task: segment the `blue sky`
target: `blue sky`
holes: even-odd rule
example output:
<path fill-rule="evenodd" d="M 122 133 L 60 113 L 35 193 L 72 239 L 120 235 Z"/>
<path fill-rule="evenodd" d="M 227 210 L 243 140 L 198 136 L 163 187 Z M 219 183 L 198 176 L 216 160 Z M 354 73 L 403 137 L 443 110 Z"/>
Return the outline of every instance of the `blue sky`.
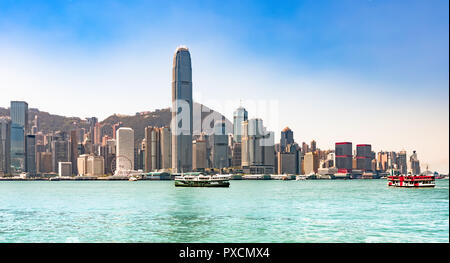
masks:
<path fill-rule="evenodd" d="M 276 100 L 280 103 L 278 124 L 268 121 L 267 125 L 277 133 L 284 126 L 291 126 L 298 141 L 316 140 L 324 148 L 332 147 L 333 140 L 364 140 L 382 149 L 389 147 L 395 150 L 415 148 L 438 167 L 448 170 L 449 5 L 447 1 L 434 0 L 426 1 L 353 0 L 327 1 L 223 1 L 76 1 L 24 1 L 0 0 L 0 106 L 7 107 L 11 99 L 26 99 L 31 106 L 56 114 L 85 117 L 93 115 L 104 118 L 113 113 L 133 114 L 138 111 L 167 107 L 170 103 L 171 60 L 176 46 L 183 44 L 190 48 L 193 61 L 194 98 L 214 108 L 220 108 L 220 100 Z M 431 142 L 426 143 L 425 136 L 429 136 L 430 127 L 434 127 Z M 392 126 L 396 130 L 390 134 L 382 134 Z M 224 109 L 224 114 L 231 118 L 231 111 Z M 404 136 L 398 126 L 411 135 Z"/>

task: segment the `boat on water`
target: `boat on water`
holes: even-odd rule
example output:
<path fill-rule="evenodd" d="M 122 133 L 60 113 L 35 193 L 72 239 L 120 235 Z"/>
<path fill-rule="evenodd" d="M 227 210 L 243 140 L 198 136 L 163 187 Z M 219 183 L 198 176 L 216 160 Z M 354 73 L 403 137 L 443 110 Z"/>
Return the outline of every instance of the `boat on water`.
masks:
<path fill-rule="evenodd" d="M 430 188 L 435 187 L 435 175 L 433 174 L 429 174 L 428 171 L 428 165 L 427 167 L 427 171 L 422 175 L 416 175 L 409 173 L 405 175 L 404 174 L 398 175 L 394 175 L 393 170 L 391 170 L 391 172 L 389 176 L 387 176 L 388 184 L 388 186 L 398 187 L 415 188 Z"/>
<path fill-rule="evenodd" d="M 194 174 L 190 174 L 184 175 L 183 173 L 183 175 L 175 177 L 175 186 L 178 187 L 229 187 L 230 183 L 229 184 L 230 176 L 226 175 L 212 175 Z"/>
<path fill-rule="evenodd" d="M 435 176 L 433 175 L 413 175 L 410 174 L 406 175 L 392 175 L 387 177 L 388 182 L 388 186 L 399 187 L 421 188 L 426 187 L 435 187 Z"/>
<path fill-rule="evenodd" d="M 305 175 L 297 175 L 296 177 L 296 181 L 305 180 L 307 179 L 307 176 Z"/>
<path fill-rule="evenodd" d="M 139 179 L 133 176 L 131 177 L 127 180 L 132 181 L 136 181 Z"/>

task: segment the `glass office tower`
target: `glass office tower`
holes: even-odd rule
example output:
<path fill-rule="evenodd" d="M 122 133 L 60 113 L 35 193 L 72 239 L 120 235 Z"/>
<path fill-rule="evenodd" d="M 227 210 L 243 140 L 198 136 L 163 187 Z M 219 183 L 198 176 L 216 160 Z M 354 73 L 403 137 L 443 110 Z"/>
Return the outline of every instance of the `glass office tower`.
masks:
<path fill-rule="evenodd" d="M 11 101 L 10 113 L 11 123 L 11 156 L 10 154 L 12 171 L 14 173 L 20 173 L 25 171 L 25 167 L 26 163 L 25 158 L 26 154 L 25 141 L 25 136 L 27 132 L 28 128 L 28 103 L 21 101 Z"/>

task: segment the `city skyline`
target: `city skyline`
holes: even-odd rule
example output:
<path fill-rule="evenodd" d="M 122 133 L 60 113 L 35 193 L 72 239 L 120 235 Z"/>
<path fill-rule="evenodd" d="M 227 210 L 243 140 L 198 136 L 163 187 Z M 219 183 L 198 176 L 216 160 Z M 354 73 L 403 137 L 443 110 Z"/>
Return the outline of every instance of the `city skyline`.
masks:
<path fill-rule="evenodd" d="M 448 173 L 448 14 L 441 10 L 448 10 L 448 3 L 399 2 L 389 5 L 383 1 L 369 1 L 350 7 L 349 1 L 325 6 L 302 2 L 288 11 L 290 5 L 280 6 L 271 13 L 272 4 L 258 6 L 250 13 L 249 18 L 261 18 L 255 22 L 232 15 L 233 3 L 219 11 L 217 6 L 202 8 L 195 4 L 187 6 L 185 13 L 178 8 L 153 7 L 138 1 L 124 9 L 131 13 L 117 14 L 124 3 L 105 5 L 112 15 L 95 17 L 94 7 L 105 4 L 101 1 L 87 4 L 75 1 L 56 4 L 51 1 L 28 3 L 42 14 L 52 14 L 55 21 L 45 20 L 37 23 L 32 15 L 22 20 L 26 14 L 20 2 L 13 7 L 6 2 L 1 4 L 0 28 L 6 33 L 0 35 L 0 77 L 2 92 L 0 105 L 8 105 L 10 100 L 21 100 L 29 102 L 31 107 L 61 115 L 85 117 L 97 115 L 101 120 L 114 113 L 133 114 L 140 111 L 170 107 L 170 59 L 176 46 L 186 44 L 192 52 L 193 82 L 193 100 L 217 110 L 232 120 L 233 112 L 221 112 L 219 100 L 235 101 L 236 109 L 241 99 L 251 118 L 263 118 L 270 131 L 274 131 L 278 142 L 280 130 L 287 126 L 294 130 L 297 142 L 316 140 L 319 148 L 332 148 L 335 141 L 348 141 L 373 144 L 374 150 L 417 151 L 420 159 L 429 164 L 431 169 Z M 279 101 L 279 119 L 277 124 L 245 106 L 245 100 Z M 125 22 L 138 7 L 153 14 L 169 15 L 159 27 L 152 19 L 143 20 L 142 25 Z M 196 16 L 209 20 L 210 25 L 200 26 L 199 18 L 191 20 L 184 32 L 176 28 L 179 21 Z M 242 41 L 238 40 L 246 30 L 275 21 L 278 26 L 257 30 Z M 360 21 L 363 14 L 371 17 L 358 26 L 342 31 L 351 22 Z M 238 16 L 256 6 L 254 2 L 236 8 Z M 381 26 L 377 28 L 375 16 L 381 12 L 388 16 Z M 77 24 L 78 19 L 86 19 L 88 25 L 95 25 L 90 32 L 85 25 Z M 126 86 L 130 91 L 118 98 L 115 92 Z M 305 15 L 308 11 L 325 20 L 319 22 Z M 344 37 L 330 33 L 338 28 Z M 394 17 L 400 13 L 400 23 L 394 23 Z M 346 19 L 343 11 L 348 9 L 350 15 Z M 143 30 L 143 25 L 150 25 L 150 31 Z M 233 27 L 242 23 L 242 31 Z M 156 36 L 166 30 L 172 33 Z M 74 8 L 80 12 L 69 14 Z M 330 26 L 333 22 L 341 22 L 336 26 Z M 292 40 L 293 45 L 287 45 L 287 40 Z M 215 26 L 224 30 L 214 31 Z M 383 26 L 391 29 L 382 31 Z"/>

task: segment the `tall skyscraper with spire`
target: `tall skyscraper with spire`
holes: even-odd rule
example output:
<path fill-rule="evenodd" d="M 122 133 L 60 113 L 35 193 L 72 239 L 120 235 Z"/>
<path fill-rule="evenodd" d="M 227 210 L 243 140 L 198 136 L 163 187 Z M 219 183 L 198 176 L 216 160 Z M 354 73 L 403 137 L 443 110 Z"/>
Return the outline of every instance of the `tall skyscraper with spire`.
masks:
<path fill-rule="evenodd" d="M 192 170 L 192 145 L 193 123 L 193 111 L 192 88 L 192 76 L 191 59 L 189 49 L 183 46 L 177 48 L 174 55 L 173 62 L 172 98 L 172 123 L 171 127 L 172 133 L 172 169 L 176 172 L 186 172 Z"/>
<path fill-rule="evenodd" d="M 242 122 L 248 120 L 248 113 L 245 108 L 241 107 L 240 107 L 234 111 L 233 118 L 233 136 L 234 142 L 241 143 L 242 133 Z"/>

